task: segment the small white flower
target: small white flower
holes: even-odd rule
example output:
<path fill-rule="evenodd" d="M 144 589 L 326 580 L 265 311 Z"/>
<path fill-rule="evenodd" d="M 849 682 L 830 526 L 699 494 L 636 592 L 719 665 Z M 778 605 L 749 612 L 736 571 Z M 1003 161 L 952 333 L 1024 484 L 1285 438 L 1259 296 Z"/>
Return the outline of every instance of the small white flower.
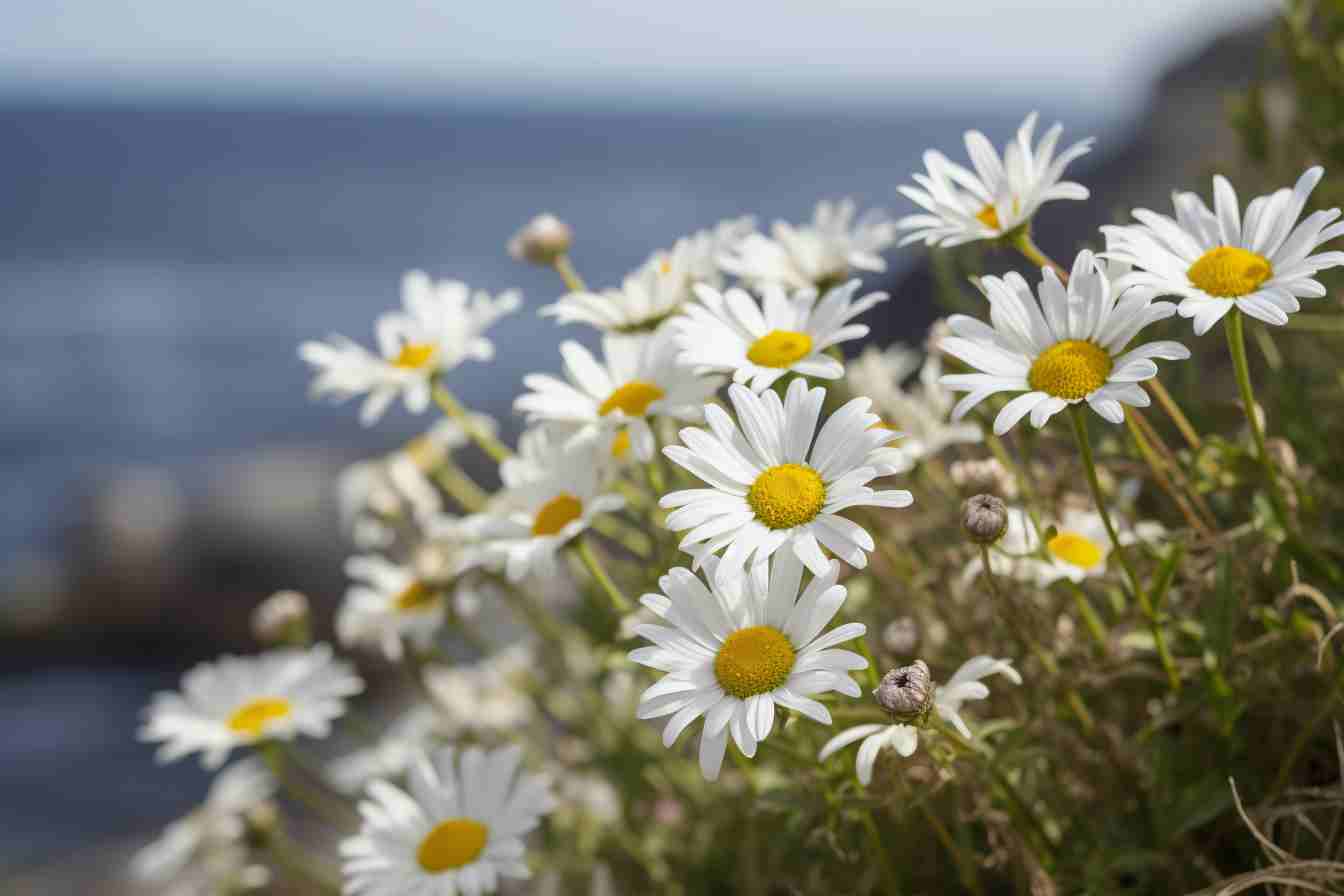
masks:
<path fill-rule="evenodd" d="M 853 506 L 906 507 L 914 500 L 907 490 L 874 490 L 867 484 L 879 474 L 871 459 L 875 450 L 895 438 L 895 433 L 878 427 L 867 398 L 855 398 L 833 413 L 817 432 L 817 425 L 827 392 L 821 387 L 808 389 L 803 379 L 793 380 L 783 401 L 773 391 L 758 395 L 739 385 L 730 386 L 729 396 L 738 417 L 737 425 L 718 405 L 704 408 L 709 430 L 686 428 L 679 433 L 683 444 L 664 448 L 665 456 L 711 486 L 665 494 L 659 506 L 675 509 L 665 523 L 673 531 L 689 529 L 680 546 L 694 554 L 696 567 L 710 555 L 726 548 L 718 573 L 730 580 L 749 562 L 759 565 L 785 545 L 818 576 L 829 568 L 822 545 L 853 567 L 863 568 L 874 543 L 868 532 L 839 513 Z"/>
<path fill-rule="evenodd" d="M 428 650 L 444 623 L 447 614 L 445 601 L 447 588 L 417 576 L 413 570 L 378 555 L 369 554 L 351 557 L 346 561 L 345 572 L 354 582 L 348 590 L 336 619 L 336 629 L 340 642 L 348 647 L 363 645 L 379 647 L 388 661 L 399 662 L 404 654 L 404 642 L 408 642 L 418 651 Z"/>
<path fill-rule="evenodd" d="M 828 290 L 819 302 L 815 289 L 800 289 L 789 296 L 779 284 L 763 287 L 761 305 L 745 290 L 734 288 L 723 293 L 704 285 L 695 288 L 700 304 L 687 306 L 683 315 L 669 324 L 681 351 L 678 361 L 703 373 L 718 372 L 731 373 L 735 383 L 749 383 L 759 393 L 790 372 L 818 378 L 836 379 L 843 375 L 845 365 L 825 353 L 828 348 L 868 334 L 869 326 L 849 321 L 888 298 L 886 293 L 874 292 L 853 300 L 860 283 L 855 280 Z"/>
<path fill-rule="evenodd" d="M 953 315 L 948 322 L 954 336 L 942 340 L 941 349 L 976 369 L 977 373 L 943 375 L 941 383 L 956 391 L 969 392 L 951 412 L 956 421 L 989 396 L 1005 391 L 1025 393 L 1009 401 L 994 420 L 994 432 L 1002 436 L 1027 414 L 1037 429 L 1062 409 L 1082 401 L 1110 423 L 1124 422 L 1123 404 L 1146 408 L 1151 401 L 1139 383 L 1157 375 L 1154 359 L 1179 360 L 1190 357 L 1187 347 L 1175 341 L 1155 341 L 1124 351 L 1139 330 L 1176 312 L 1172 303 L 1151 301 L 1157 292 L 1148 286 L 1118 286 L 1102 262 L 1087 250 L 1078 254 L 1066 289 L 1052 270 L 1044 268 L 1038 299 L 1022 277 L 1014 272 L 1001 279 L 989 276 L 981 278 L 990 306 L 991 326 L 965 315 Z"/>
<path fill-rule="evenodd" d="M 1020 508 L 1009 508 L 1008 524 L 1003 537 L 989 552 L 992 573 L 1046 587 L 1062 579 L 1078 583 L 1105 574 L 1112 546 L 1100 515 L 1094 511 L 1070 510 L 1063 513 L 1055 526 L 1056 534 L 1045 543 L 1043 553 L 1040 539 L 1028 515 Z M 1166 531 L 1158 522 L 1140 521 L 1130 528 L 1122 516 L 1112 509 L 1111 518 L 1116 523 L 1121 544 L 1127 545 L 1160 537 Z M 983 570 L 982 557 L 978 554 L 967 563 L 962 580 L 967 583 Z"/>
<path fill-rule="evenodd" d="M 432 747 L 436 739 L 447 734 L 439 722 L 439 718 L 431 707 L 421 702 L 412 705 L 385 724 L 380 724 L 381 737 L 371 745 L 340 756 L 327 765 L 326 772 L 334 787 L 344 793 L 360 793 L 372 780 L 395 778 L 405 773 L 414 759 Z"/>
<path fill-rule="evenodd" d="M 379 354 L 375 354 L 344 337 L 335 334 L 326 342 L 311 341 L 301 344 L 298 354 L 318 372 L 310 389 L 316 397 L 329 396 L 338 402 L 367 393 L 359 418 L 365 426 L 374 424 L 398 395 L 402 395 L 406 408 L 421 414 L 430 404 L 432 379 L 468 360 L 489 361 L 493 356 L 493 344 L 483 335 L 499 318 L 517 309 L 521 302 L 518 292 L 509 291 L 494 299 L 483 291 L 472 292 L 466 284 L 458 281 L 433 281 L 425 272 L 413 271 L 402 277 L 403 310 L 381 314 L 376 325 Z"/>
<path fill-rule="evenodd" d="M 947 422 L 949 413 L 956 400 L 954 394 L 938 382 L 942 372 L 941 359 L 936 355 L 930 355 L 921 362 L 917 352 L 900 345 L 893 345 L 884 351 L 873 346 L 866 347 L 859 357 L 847 365 L 844 378 L 854 394 L 867 396 L 873 400 L 875 412 L 881 416 L 881 426 L 899 433 L 898 441 L 881 449 L 883 475 L 907 472 L 922 459 L 937 454 L 950 445 L 982 442 L 983 436 L 977 425 Z M 917 383 L 905 388 L 902 381 L 918 370 Z"/>
<path fill-rule="evenodd" d="M 600 292 L 572 292 L 541 310 L 541 314 L 554 317 L 560 324 L 585 323 L 608 332 L 652 332 L 694 298 L 692 288 L 698 282 L 716 287 L 723 285 L 717 259 L 754 230 L 754 220 L 750 216 L 722 221 L 713 229 L 700 231 L 677 241 L 672 249 L 655 252 L 644 264 L 626 277 L 619 289 L 607 289 Z"/>
<path fill-rule="evenodd" d="M 850 279 L 856 271 L 886 271 L 886 264 L 880 253 L 895 241 L 895 227 L 885 212 L 872 208 L 855 222 L 856 205 L 851 199 L 836 201 L 822 201 L 816 206 L 812 223 L 798 227 L 779 220 L 772 225 L 770 237 L 757 233 L 749 234 L 720 255 L 719 266 L 754 288 L 776 285 L 790 289 L 813 288 L 824 290 Z"/>
<path fill-rule="evenodd" d="M 635 458 L 645 463 L 654 456 L 655 438 L 648 421 L 657 415 L 684 421 L 702 420 L 702 408 L 723 382 L 719 377 L 700 375 L 677 361 L 678 348 L 666 330 L 650 335 L 606 335 L 603 340 L 603 359 L 600 363 L 588 350 L 576 342 L 566 341 L 560 346 L 566 381 L 547 374 L 532 373 L 523 378 L 529 392 L 516 399 L 514 409 L 527 415 L 528 423 L 553 423 L 573 430 L 582 439 L 625 432 Z M 617 454 L 619 443 L 612 443 L 612 454 Z"/>
<path fill-rule="evenodd" d="M 501 878 L 530 878 L 523 839 L 555 805 L 548 780 L 542 776 L 520 773 L 521 748 L 510 746 L 488 752 L 474 747 L 458 752 L 450 747 L 412 762 L 405 790 L 384 781 L 373 781 L 359 810 L 364 820 L 359 834 L 340 843 L 346 892 L 352 896 L 478 896 L 496 892 Z"/>
<path fill-rule="evenodd" d="M 1020 686 L 1022 679 L 1010 660 L 982 656 L 972 658 L 962 665 L 946 683 L 937 687 L 934 694 L 933 707 L 945 721 L 954 726 L 963 737 L 970 738 L 972 734 L 959 713 L 962 705 L 966 700 L 980 700 L 989 696 L 989 688 L 980 680 L 994 674 L 1001 674 Z M 862 740 L 856 759 L 856 776 L 865 788 L 871 783 L 874 767 L 881 750 L 890 747 L 903 757 L 911 756 L 918 747 L 918 728 L 907 724 L 874 724 L 854 726 L 832 737 L 819 752 L 818 761 L 824 761 L 844 747 Z"/>
<path fill-rule="evenodd" d="M 532 718 L 532 705 L 524 689 L 537 666 L 536 649 L 530 642 L 520 642 L 498 651 L 472 664 L 452 666 L 430 666 L 424 672 L 424 682 L 446 729 L 455 733 L 507 732 L 518 728 Z"/>
<path fill-rule="evenodd" d="M 203 804 L 165 829 L 160 837 L 137 852 L 131 860 L 131 873 L 140 882 L 158 884 L 175 883 L 174 893 L 212 894 L 229 891 L 228 886 L 264 885 L 268 877 L 264 868 L 250 864 L 244 838 L 246 831 L 244 815 L 268 802 L 276 791 L 275 781 L 260 760 L 250 757 L 231 764 L 220 772 L 212 783 Z M 192 876 L 193 868 L 204 873 Z"/>
<path fill-rule="evenodd" d="M 225 656 L 214 662 L 200 664 L 184 674 L 181 692 L 160 692 L 146 710 L 146 721 L 139 734 L 142 740 L 164 742 L 156 755 L 160 762 L 172 761 L 198 751 L 206 768 L 218 768 L 233 748 L 249 746 L 265 740 L 290 740 L 299 735 L 326 737 L 333 721 L 344 713 L 346 699 L 362 690 L 363 684 L 346 663 L 335 660 L 330 646 L 322 644 L 305 649 L 276 649 L 253 657 Z"/>
<path fill-rule="evenodd" d="M 1107 256 L 1143 269 L 1128 278 L 1161 294 L 1183 297 L 1178 309 L 1181 317 L 1192 318 L 1196 335 L 1204 334 L 1235 306 L 1250 316 L 1274 325 L 1286 324 L 1289 314 L 1300 310 L 1299 298 L 1325 296 L 1325 287 L 1315 279 L 1318 272 L 1344 264 L 1344 251 L 1311 254 L 1324 243 L 1344 234 L 1344 223 L 1333 223 L 1340 215 L 1339 209 L 1318 211 L 1299 222 L 1299 217 L 1324 170 L 1316 166 L 1303 173 L 1292 190 L 1285 188 L 1250 201 L 1243 221 L 1236 193 L 1225 177 L 1214 176 L 1214 210 L 1210 210 L 1195 192 L 1173 193 L 1176 219 L 1141 208 L 1133 212 L 1140 225 L 1102 227 L 1107 239 Z"/>
<path fill-rule="evenodd" d="M 729 735 L 744 755 L 751 758 L 773 729 L 776 704 L 829 726 L 831 715 L 812 695 L 835 691 L 857 698 L 861 692 L 848 673 L 868 667 L 865 658 L 835 646 L 864 635 L 866 629 L 861 623 L 847 623 L 822 634 L 847 597 L 845 587 L 836 584 L 840 565 L 833 561 L 798 594 L 804 567 L 788 551 L 777 555 L 762 578 L 750 577 L 725 590 L 716 582 L 714 558 L 707 560 L 708 586 L 688 569 L 677 567 L 659 580 L 660 594 L 646 594 L 640 601 L 670 625 L 641 625 L 638 633 L 653 644 L 630 652 L 631 661 L 668 673 L 642 693 L 637 713 L 642 720 L 671 716 L 663 731 L 663 744 L 669 748 L 692 722 L 704 715 L 699 754 L 701 772 L 708 781 L 718 777 Z"/>
<path fill-rule="evenodd" d="M 493 497 L 484 511 L 462 519 L 455 527 L 455 537 L 469 543 L 469 555 L 464 562 L 495 568 L 502 567 L 511 581 L 519 581 L 530 573 L 554 575 L 556 552 L 590 526 L 596 515 L 621 509 L 625 502 L 619 495 L 603 493 L 609 448 L 596 439 L 560 439 L 546 429 L 540 427 L 525 432 L 519 441 L 519 454 L 504 461 L 499 468 L 504 488 Z"/>
<path fill-rule="evenodd" d="M 912 176 L 920 187 L 900 186 L 899 191 L 925 211 L 901 218 L 895 226 L 909 232 L 901 239 L 901 246 L 919 240 L 929 245 L 953 246 L 977 240 L 1001 237 L 1028 222 L 1045 202 L 1063 199 L 1086 200 L 1090 192 L 1081 184 L 1060 180 L 1067 164 L 1091 150 L 1091 137 L 1073 144 L 1056 157 L 1054 151 L 1063 127 L 1058 123 L 1051 127 L 1033 148 L 1032 141 L 1038 114 L 1032 112 L 1017 131 L 1016 140 L 1006 145 L 1002 159 L 986 136 L 978 131 L 968 131 L 963 138 L 975 172 L 950 161 L 941 153 L 931 149 L 923 155 L 928 175 L 917 173 Z"/>

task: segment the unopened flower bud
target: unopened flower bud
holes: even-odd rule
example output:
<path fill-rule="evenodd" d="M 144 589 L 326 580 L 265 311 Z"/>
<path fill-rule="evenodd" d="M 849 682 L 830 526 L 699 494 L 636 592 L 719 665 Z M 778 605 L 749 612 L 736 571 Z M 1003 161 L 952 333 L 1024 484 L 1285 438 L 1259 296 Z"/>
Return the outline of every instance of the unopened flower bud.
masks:
<path fill-rule="evenodd" d="M 278 806 L 272 801 L 268 800 L 249 807 L 242 815 L 246 839 L 253 847 L 264 848 L 269 844 L 280 827 L 281 820 Z"/>
<path fill-rule="evenodd" d="M 572 232 L 567 224 L 554 215 L 548 213 L 535 216 L 508 241 L 508 253 L 517 260 L 547 267 L 554 263 L 556 258 L 568 252 L 572 239 Z"/>
<path fill-rule="evenodd" d="M 1266 440 L 1265 447 L 1274 465 L 1281 473 L 1290 478 L 1295 477 L 1299 471 L 1296 453 L 1291 443 L 1286 439 L 1279 437 L 1271 437 Z"/>
<path fill-rule="evenodd" d="M 873 693 L 877 703 L 899 722 L 922 722 L 932 708 L 934 687 L 929 668 L 923 660 L 916 660 L 913 664 L 893 669 L 886 673 Z"/>
<path fill-rule="evenodd" d="M 306 643 L 308 639 L 309 605 L 307 598 L 300 592 L 289 590 L 281 590 L 270 596 L 254 609 L 251 620 L 254 636 L 263 643 L 270 644 L 290 643 L 295 644 Z"/>
<path fill-rule="evenodd" d="M 993 544 L 1002 537 L 1008 525 L 1007 507 L 1001 499 L 989 494 L 978 494 L 969 498 L 963 503 L 961 524 L 964 532 L 971 541 L 983 545 Z"/>

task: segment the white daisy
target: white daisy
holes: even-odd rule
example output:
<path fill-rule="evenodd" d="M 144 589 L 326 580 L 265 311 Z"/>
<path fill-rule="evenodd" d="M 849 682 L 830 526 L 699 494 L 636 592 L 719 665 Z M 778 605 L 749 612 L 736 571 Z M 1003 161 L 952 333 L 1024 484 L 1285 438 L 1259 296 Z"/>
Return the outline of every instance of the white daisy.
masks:
<path fill-rule="evenodd" d="M 510 581 L 519 581 L 531 572 L 549 576 L 555 572 L 555 556 L 559 549 L 588 528 L 597 514 L 619 510 L 625 503 L 619 495 L 603 493 L 608 447 L 594 439 L 560 439 L 541 426 L 524 433 L 519 442 L 519 454 L 504 461 L 499 467 L 503 488 L 492 499 L 484 511 L 461 519 L 455 535 L 471 544 L 469 563 L 504 569 Z"/>
<path fill-rule="evenodd" d="M 921 241 L 929 245 L 954 246 L 977 240 L 998 238 L 1026 224 L 1044 203 L 1057 199 L 1086 200 L 1090 192 L 1081 184 L 1060 180 L 1067 164 L 1091 150 L 1092 138 L 1076 142 L 1056 157 L 1054 150 L 1063 128 L 1056 122 L 1033 148 L 1031 144 L 1038 114 L 1032 112 L 1017 131 L 1016 140 L 1006 145 L 1002 159 L 984 133 L 969 130 L 963 138 L 975 172 L 954 163 L 936 150 L 925 151 L 924 158 L 927 174 L 913 174 L 918 187 L 900 186 L 901 193 L 925 210 L 898 220 L 895 227 L 909 232 L 901 240 L 901 245 Z"/>
<path fill-rule="evenodd" d="M 470 664 L 450 666 L 434 665 L 423 670 L 424 682 L 446 729 L 454 733 L 506 732 L 517 729 L 533 717 L 532 703 L 525 690 L 537 666 L 535 646 L 528 642 L 519 642 Z"/>
<path fill-rule="evenodd" d="M 447 732 L 440 724 L 440 718 L 430 706 L 418 701 L 397 714 L 388 722 L 379 724 L 380 737 L 369 745 L 342 755 L 327 764 L 326 773 L 334 787 L 343 793 L 361 793 L 372 780 L 398 777 L 405 773 L 412 761 L 432 747 L 437 739 L 446 737 Z"/>
<path fill-rule="evenodd" d="M 885 462 L 881 465 L 883 474 L 906 472 L 922 459 L 937 454 L 950 445 L 976 443 L 984 439 L 979 427 L 972 424 L 947 422 L 956 397 L 938 382 L 943 369 L 938 355 L 930 355 L 921 362 L 919 353 L 900 345 L 893 345 L 884 351 L 874 346 L 867 346 L 860 355 L 846 366 L 845 379 L 852 392 L 871 398 L 884 427 L 900 433 L 898 441 L 879 450 Z M 918 370 L 918 382 L 906 388 L 901 383 Z"/>
<path fill-rule="evenodd" d="M 723 221 L 713 229 L 699 231 L 676 242 L 672 249 L 655 252 L 644 264 L 626 277 L 619 289 L 607 289 L 600 292 L 574 292 L 541 309 L 541 314 L 555 317 L 559 323 L 585 323 L 608 332 L 644 332 L 654 330 L 693 299 L 692 287 L 699 282 L 719 287 L 723 280 L 718 265 L 718 256 L 734 247 L 755 228 L 753 218 L 742 217 Z"/>
<path fill-rule="evenodd" d="M 1129 278 L 1162 294 L 1183 297 L 1178 309 L 1181 317 L 1192 318 L 1196 335 L 1203 335 L 1233 307 L 1268 324 L 1281 325 L 1300 308 L 1299 298 L 1325 296 L 1325 287 L 1314 278 L 1320 271 L 1344 264 L 1344 251 L 1312 253 L 1324 243 L 1344 233 L 1344 223 L 1333 223 L 1340 215 L 1339 209 L 1319 210 L 1299 222 L 1299 217 L 1324 170 L 1313 166 L 1301 176 L 1292 190 L 1285 188 L 1250 201 L 1243 220 L 1235 191 L 1225 177 L 1214 176 L 1214 211 L 1210 210 L 1195 192 L 1173 193 L 1176 219 L 1144 209 L 1134 210 L 1138 225 L 1102 227 L 1107 239 L 1107 256 L 1141 268 Z"/>
<path fill-rule="evenodd" d="M 734 288 L 722 293 L 708 286 L 696 286 L 699 304 L 691 305 L 668 325 L 681 349 L 679 362 L 702 372 L 731 372 L 736 383 L 750 382 L 754 391 L 763 391 L 789 372 L 825 379 L 837 379 L 845 372 L 842 362 L 825 353 L 832 346 L 868 335 L 869 326 L 849 321 L 888 298 L 886 293 L 874 292 L 853 300 L 860 281 L 854 280 L 828 290 L 819 302 L 815 289 L 801 289 L 789 296 L 779 284 L 763 287 L 761 305 L 745 290 Z"/>
<path fill-rule="evenodd" d="M 574 429 L 579 437 L 613 436 L 625 431 L 635 458 L 645 463 L 654 456 L 655 438 L 648 421 L 658 415 L 689 422 L 702 419 L 701 409 L 723 383 L 721 377 L 700 375 L 678 361 L 678 347 L 666 330 L 650 335 L 606 335 L 603 340 L 603 359 L 600 363 L 584 346 L 569 340 L 560 345 L 566 381 L 547 374 L 532 373 L 523 378 L 529 392 L 516 398 L 514 409 L 527 415 L 528 423 L 552 423 Z"/>
<path fill-rule="evenodd" d="M 962 665 L 946 683 L 937 687 L 933 699 L 933 707 L 943 719 L 956 728 L 963 737 L 971 738 L 971 732 L 960 715 L 961 705 L 968 700 L 980 700 L 989 696 L 989 688 L 980 680 L 994 674 L 1002 674 L 1015 684 L 1021 684 L 1022 679 L 1009 660 L 982 656 L 972 658 Z M 903 757 L 911 756 L 918 747 L 918 730 L 916 726 L 905 724 L 864 724 L 847 729 L 829 740 L 819 752 L 818 761 L 824 761 L 844 747 L 862 740 L 856 759 L 856 775 L 862 786 L 871 784 L 874 767 L 881 750 L 889 747 Z"/>
<path fill-rule="evenodd" d="M 869 398 L 854 398 L 831 415 L 817 433 L 817 424 L 826 395 L 824 387 L 808 388 L 802 379 L 792 381 L 783 402 L 774 391 L 758 395 L 736 384 L 728 392 L 739 421 L 736 425 L 722 408 L 712 405 L 704 409 L 710 431 L 687 427 L 679 433 L 684 446 L 667 446 L 664 455 L 711 486 L 665 494 L 659 506 L 675 509 L 665 523 L 673 531 L 689 530 L 679 547 L 694 554 L 696 566 L 725 547 L 719 576 L 736 577 L 750 560 L 759 565 L 786 544 L 817 576 L 829 568 L 822 545 L 853 567 L 863 568 L 874 543 L 867 531 L 838 513 L 854 506 L 906 507 L 914 501 L 906 490 L 873 490 L 867 484 L 879 474 L 870 461 L 873 452 L 896 437 L 891 431 L 875 427 L 880 418 L 868 412 Z"/>
<path fill-rule="evenodd" d="M 871 209 L 855 222 L 856 205 L 851 199 L 838 201 L 820 201 L 816 207 L 811 225 L 796 227 L 780 220 L 773 223 L 770 237 L 757 233 L 749 234 L 719 256 L 720 267 L 754 288 L 775 284 L 790 289 L 811 288 L 824 290 L 849 280 L 856 271 L 886 271 L 886 264 L 880 253 L 891 245 L 896 237 L 893 223 L 884 211 Z"/>
<path fill-rule="evenodd" d="M 1013 578 L 1045 587 L 1063 579 L 1077 583 L 1105 574 L 1112 546 L 1100 515 L 1090 510 L 1066 510 L 1054 524 L 1055 534 L 1045 542 L 1043 551 L 1040 538 L 1026 513 L 1020 508 L 1008 508 L 1008 523 L 1003 536 L 989 551 L 991 570 L 994 574 Z M 1150 521 L 1140 521 L 1130 527 L 1122 515 L 1112 509 L 1111 514 L 1123 546 L 1159 538 L 1165 531 L 1161 524 Z M 983 570 L 982 558 L 978 553 L 967 565 L 963 573 L 963 581 L 970 581 Z"/>
<path fill-rule="evenodd" d="M 863 656 L 834 646 L 864 635 L 866 629 L 861 623 L 848 623 L 822 633 L 846 599 L 846 588 L 836 584 L 840 566 L 834 560 L 799 593 L 803 567 L 796 557 L 785 551 L 771 563 L 763 580 L 751 576 L 725 591 L 715 581 L 715 559 L 708 560 L 709 586 L 688 569 L 675 567 L 658 581 L 662 594 L 645 594 L 640 601 L 670 625 L 640 625 L 639 634 L 654 644 L 630 651 L 631 661 L 668 673 L 642 693 L 637 713 L 642 720 L 670 716 L 662 735 L 668 748 L 695 719 L 705 716 L 699 750 L 700 769 L 707 780 L 717 779 L 730 734 L 744 756 L 754 757 L 757 745 L 771 734 L 777 704 L 828 726 L 831 714 L 812 695 L 835 691 L 857 698 L 861 690 L 847 673 L 868 667 Z"/>
<path fill-rule="evenodd" d="M 305 649 L 277 649 L 252 657 L 227 655 L 214 662 L 200 664 L 184 674 L 181 692 L 160 692 L 146 710 L 146 721 L 139 734 L 142 740 L 163 742 L 156 757 L 163 763 L 200 751 L 205 767 L 218 768 L 233 748 L 248 746 L 266 740 L 290 740 L 301 734 L 313 737 L 326 737 L 333 721 L 344 713 L 346 699 L 362 690 L 363 684 L 346 663 L 335 660 L 330 646 L 321 644 Z"/>
<path fill-rule="evenodd" d="M 446 587 L 422 579 L 411 569 L 379 555 L 370 554 L 351 557 L 345 563 L 345 572 L 354 582 L 348 590 L 336 617 L 336 629 L 340 642 L 348 647 L 363 645 L 379 647 L 388 661 L 399 662 L 404 654 L 404 642 L 408 642 L 418 651 L 428 650 L 446 619 Z"/>
<path fill-rule="evenodd" d="M 521 748 L 510 746 L 488 752 L 474 747 L 458 752 L 449 746 L 414 762 L 409 770 L 406 791 L 382 780 L 373 782 L 358 809 L 364 820 L 359 834 L 342 842 L 344 892 L 350 896 L 480 896 L 496 891 L 501 878 L 529 878 L 523 839 L 555 805 L 546 777 L 520 773 Z"/>
<path fill-rule="evenodd" d="M 942 340 L 941 349 L 980 372 L 942 376 L 941 383 L 956 391 L 968 392 L 952 411 L 952 420 L 958 420 L 987 397 L 1004 391 L 1025 393 L 1009 401 L 996 417 L 993 430 L 1001 436 L 1030 412 L 1031 424 L 1038 428 L 1067 406 L 1083 401 L 1112 424 L 1124 422 L 1123 404 L 1145 407 L 1151 402 L 1139 383 L 1157 375 L 1154 359 L 1178 360 L 1190 357 L 1188 349 L 1176 341 L 1155 341 L 1125 351 L 1125 347 L 1143 327 L 1176 313 L 1172 303 L 1152 301 L 1157 291 L 1148 286 L 1117 287 L 1104 264 L 1087 250 L 1078 254 L 1066 289 L 1051 269 L 1043 269 L 1039 303 L 1025 280 L 1014 271 L 1001 278 L 987 276 L 980 279 L 990 304 L 992 327 L 965 315 L 953 315 L 948 322 L 954 336 Z"/>
<path fill-rule="evenodd" d="M 298 354 L 318 372 L 310 389 L 315 396 L 331 396 L 336 402 L 367 393 L 360 415 L 363 425 L 373 425 L 400 393 L 408 410 L 421 414 L 430 403 L 433 378 L 468 360 L 486 361 L 493 357 L 493 344 L 483 335 L 499 318 L 517 309 L 522 301 L 516 291 L 506 292 L 493 299 L 483 291 L 472 292 L 464 282 L 434 281 L 422 271 L 412 271 L 402 278 L 403 310 L 385 313 L 378 318 L 376 327 L 379 355 L 343 337 L 335 334 L 325 342 L 311 341 L 301 344 Z"/>
<path fill-rule="evenodd" d="M 264 885 L 269 877 L 264 868 L 250 863 L 244 839 L 246 833 L 245 814 L 267 803 L 275 794 L 277 784 L 262 762 L 253 756 L 231 764 L 216 776 L 203 803 L 189 814 L 167 827 L 158 839 L 139 850 L 131 859 L 131 873 L 139 882 L 154 884 L 177 883 L 173 892 L 209 894 L 234 891 L 230 886 L 240 889 Z M 193 866 L 206 872 L 193 884 L 190 872 Z"/>

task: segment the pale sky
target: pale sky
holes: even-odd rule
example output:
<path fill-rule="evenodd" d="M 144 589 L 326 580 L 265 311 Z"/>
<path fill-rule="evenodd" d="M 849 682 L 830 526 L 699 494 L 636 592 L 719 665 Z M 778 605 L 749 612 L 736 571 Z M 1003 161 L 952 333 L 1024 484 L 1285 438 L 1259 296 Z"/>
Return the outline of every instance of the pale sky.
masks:
<path fill-rule="evenodd" d="M 7 0 L 0 35 L 0 86 L 123 92 L 164 91 L 357 93 L 379 95 L 517 95 L 540 97 L 743 99 L 826 97 L 857 104 L 949 93 L 1033 92 L 1122 103 L 1147 86 L 1162 63 L 1219 32 L 1264 16 L 1277 5 L 1271 0 L 1035 0 L 1011 4 L 982 0 L 663 0 L 589 0 L 585 3 L 429 0 Z"/>

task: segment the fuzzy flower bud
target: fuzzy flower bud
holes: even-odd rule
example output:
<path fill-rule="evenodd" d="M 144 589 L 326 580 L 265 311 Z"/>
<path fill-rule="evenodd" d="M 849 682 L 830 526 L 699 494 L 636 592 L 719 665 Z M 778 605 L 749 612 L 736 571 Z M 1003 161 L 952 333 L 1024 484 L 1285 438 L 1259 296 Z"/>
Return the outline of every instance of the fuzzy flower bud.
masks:
<path fill-rule="evenodd" d="M 896 721 L 920 723 L 926 718 L 933 704 L 934 685 L 928 665 L 923 660 L 916 660 L 913 664 L 893 669 L 886 673 L 873 693 L 876 700 Z"/>
<path fill-rule="evenodd" d="M 568 225 L 554 215 L 548 213 L 535 216 L 508 241 L 508 253 L 517 260 L 547 267 L 554 263 L 557 257 L 566 253 L 571 245 L 572 233 Z"/>
<path fill-rule="evenodd" d="M 309 604 L 305 595 L 297 591 L 281 590 L 270 596 L 255 608 L 251 618 L 252 630 L 258 640 L 266 644 L 302 644 L 308 641 Z"/>
<path fill-rule="evenodd" d="M 978 494 L 969 498 L 963 503 L 961 524 L 963 531 L 971 541 L 983 545 L 992 544 L 1002 537 L 1007 527 L 1008 521 L 1007 507 L 1002 500 L 995 496 L 987 494 Z"/>

